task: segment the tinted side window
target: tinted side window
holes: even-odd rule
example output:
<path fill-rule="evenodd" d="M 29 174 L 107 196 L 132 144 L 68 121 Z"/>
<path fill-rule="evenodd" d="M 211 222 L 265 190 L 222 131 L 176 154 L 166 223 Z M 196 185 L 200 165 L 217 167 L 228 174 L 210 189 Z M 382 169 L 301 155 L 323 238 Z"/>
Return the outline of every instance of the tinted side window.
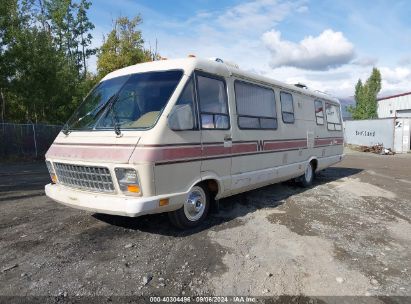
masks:
<path fill-rule="evenodd" d="M 227 98 L 225 83 L 222 79 L 214 78 L 205 76 L 201 75 L 197 75 L 198 92 L 200 109 L 201 125 L 203 129 L 229 129 L 229 120 Z"/>
<path fill-rule="evenodd" d="M 286 92 L 280 92 L 280 98 L 282 113 L 282 118 L 284 123 L 294 123 L 294 113 L 293 98 L 291 94 Z"/>
<path fill-rule="evenodd" d="M 340 110 L 338 106 L 332 104 L 326 103 L 326 112 L 327 124 L 327 128 L 330 130 L 338 130 L 336 131 L 342 130 L 340 115 Z"/>
<path fill-rule="evenodd" d="M 242 129 L 277 129 L 277 116 L 275 104 L 275 96 L 273 90 L 264 87 L 240 81 L 235 81 L 235 92 L 238 117 L 238 126 Z"/>
<path fill-rule="evenodd" d="M 319 100 L 315 100 L 314 105 L 315 105 L 315 109 L 316 123 L 319 125 L 323 125 L 324 123 L 324 117 L 323 102 Z"/>

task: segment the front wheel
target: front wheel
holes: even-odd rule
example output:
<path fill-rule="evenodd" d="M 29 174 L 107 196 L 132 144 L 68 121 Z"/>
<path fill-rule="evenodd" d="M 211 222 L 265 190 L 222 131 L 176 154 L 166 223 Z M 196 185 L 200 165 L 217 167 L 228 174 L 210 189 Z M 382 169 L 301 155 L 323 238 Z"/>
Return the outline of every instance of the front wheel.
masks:
<path fill-rule="evenodd" d="M 312 185 L 314 179 L 315 171 L 312 162 L 311 162 L 309 163 L 308 163 L 304 173 L 299 179 L 299 183 L 304 187 L 308 187 Z"/>
<path fill-rule="evenodd" d="M 192 187 L 185 200 L 183 207 L 177 210 L 168 213 L 171 223 L 175 226 L 182 229 L 194 227 L 201 223 L 206 217 L 208 213 L 210 206 L 210 198 L 208 190 L 202 185 L 197 185 Z"/>

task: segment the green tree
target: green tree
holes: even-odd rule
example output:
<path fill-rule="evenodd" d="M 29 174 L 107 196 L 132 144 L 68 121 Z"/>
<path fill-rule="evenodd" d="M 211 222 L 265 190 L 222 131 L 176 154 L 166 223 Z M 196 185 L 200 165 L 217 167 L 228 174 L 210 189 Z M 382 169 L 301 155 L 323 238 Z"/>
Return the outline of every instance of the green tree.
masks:
<path fill-rule="evenodd" d="M 92 36 L 90 31 L 94 29 L 94 25 L 90 21 L 87 15 L 87 11 L 91 5 L 91 1 L 81 0 L 79 4 L 76 6 L 78 10 L 77 12 L 76 27 L 76 34 L 79 38 L 79 45 L 81 49 L 77 50 L 78 58 L 78 62 L 80 63 L 83 70 L 83 76 L 85 77 L 87 74 L 87 59 L 91 56 L 96 54 L 97 50 L 94 48 L 90 48 L 92 41 Z"/>
<path fill-rule="evenodd" d="M 370 119 L 377 118 L 377 96 L 381 88 L 381 73 L 377 68 L 373 68 L 372 72 L 370 76 L 364 84 L 362 82 L 360 78 L 356 84 L 355 91 L 355 97 L 356 105 L 347 109 L 351 112 L 354 119 Z"/>
<path fill-rule="evenodd" d="M 5 0 L 0 2 L 0 93 L 1 117 L 2 121 L 27 122 L 27 121 L 57 123 L 62 124 L 80 102 L 82 98 L 95 83 L 97 78 L 87 72 L 86 60 L 94 52 L 90 47 L 92 37 L 90 33 L 93 27 L 87 17 L 87 12 L 91 3 L 85 0 L 81 0 L 74 2 L 70 0 Z"/>
<path fill-rule="evenodd" d="M 355 108 L 349 108 L 349 112 L 350 110 L 354 119 L 361 119 L 365 114 L 365 108 L 364 91 L 365 89 L 362 83 L 361 79 L 359 79 L 356 85 L 355 90 L 355 99 L 356 103 Z"/>
<path fill-rule="evenodd" d="M 373 68 L 371 75 L 367 80 L 366 84 L 365 85 L 367 89 L 365 92 L 366 99 L 367 101 L 367 106 L 366 110 L 368 118 L 377 118 L 377 110 L 378 106 L 377 101 L 377 96 L 381 89 L 381 75 L 380 71 L 376 68 Z"/>
<path fill-rule="evenodd" d="M 9 100 L 10 93 L 9 91 L 10 83 L 17 71 L 15 63 L 15 59 L 11 51 L 11 45 L 15 38 L 16 34 L 20 32 L 21 28 L 28 23 L 27 10 L 27 6 L 24 0 L 19 6 L 18 0 L 7 0 L 3 1 L 0 1 L 0 90 L 1 112 L 1 118 L 2 122 L 8 119 L 7 112 L 18 112 L 19 107 L 15 99 Z"/>
<path fill-rule="evenodd" d="M 115 20 L 113 28 L 104 41 L 98 53 L 97 70 L 100 78 L 113 71 L 121 68 L 143 62 L 151 61 L 151 51 L 144 49 L 142 35 L 141 31 L 138 28 L 142 21 L 141 17 L 137 16 L 130 20 L 128 17 L 120 17 Z"/>
<path fill-rule="evenodd" d="M 87 12 L 91 5 L 91 1 L 83 0 L 74 1 L 70 0 L 44 0 L 45 13 L 46 17 L 50 24 L 50 30 L 58 50 L 65 52 L 67 59 L 76 65 L 79 75 L 85 77 L 87 74 L 87 59 L 96 53 L 96 49 L 90 47 L 92 42 L 92 37 L 91 32 L 94 28 L 93 23 L 88 19 Z M 42 0 L 37 0 L 41 2 L 42 4 Z"/>
<path fill-rule="evenodd" d="M 77 73 L 76 68 L 67 61 L 64 53 L 55 50 L 53 43 L 48 33 L 35 28 L 30 28 L 22 31 L 15 37 L 15 41 L 11 46 L 10 53 L 15 59 L 14 64 L 18 73 L 10 80 L 9 88 L 10 93 L 18 98 L 21 110 L 21 118 L 15 117 L 15 120 L 42 122 L 52 121 L 60 123 L 65 120 L 64 112 L 69 109 L 73 94 L 75 94 L 77 85 L 76 76 Z"/>

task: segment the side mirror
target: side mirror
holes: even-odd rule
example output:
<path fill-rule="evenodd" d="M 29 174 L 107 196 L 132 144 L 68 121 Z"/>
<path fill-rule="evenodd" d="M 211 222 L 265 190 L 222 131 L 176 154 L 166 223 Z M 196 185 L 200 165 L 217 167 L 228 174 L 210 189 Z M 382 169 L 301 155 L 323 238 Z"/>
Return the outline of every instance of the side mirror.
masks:
<path fill-rule="evenodd" d="M 193 113 L 192 108 L 190 104 L 186 104 L 182 105 L 175 105 L 170 113 L 168 117 L 168 126 L 169 126 L 171 130 L 177 131 L 188 130 L 192 130 L 194 127 Z"/>

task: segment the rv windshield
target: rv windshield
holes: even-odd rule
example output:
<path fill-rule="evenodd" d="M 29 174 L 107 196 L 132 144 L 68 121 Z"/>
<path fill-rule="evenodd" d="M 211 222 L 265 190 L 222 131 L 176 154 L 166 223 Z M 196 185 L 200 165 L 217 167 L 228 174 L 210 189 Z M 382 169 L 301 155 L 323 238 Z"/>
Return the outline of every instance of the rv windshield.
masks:
<path fill-rule="evenodd" d="M 115 124 L 122 129 L 146 129 L 154 126 L 172 94 L 181 79 L 183 72 L 179 70 L 171 71 L 149 72 L 116 77 L 99 83 L 88 95 L 66 124 L 66 128 L 70 130 L 82 130 L 113 129 Z"/>

